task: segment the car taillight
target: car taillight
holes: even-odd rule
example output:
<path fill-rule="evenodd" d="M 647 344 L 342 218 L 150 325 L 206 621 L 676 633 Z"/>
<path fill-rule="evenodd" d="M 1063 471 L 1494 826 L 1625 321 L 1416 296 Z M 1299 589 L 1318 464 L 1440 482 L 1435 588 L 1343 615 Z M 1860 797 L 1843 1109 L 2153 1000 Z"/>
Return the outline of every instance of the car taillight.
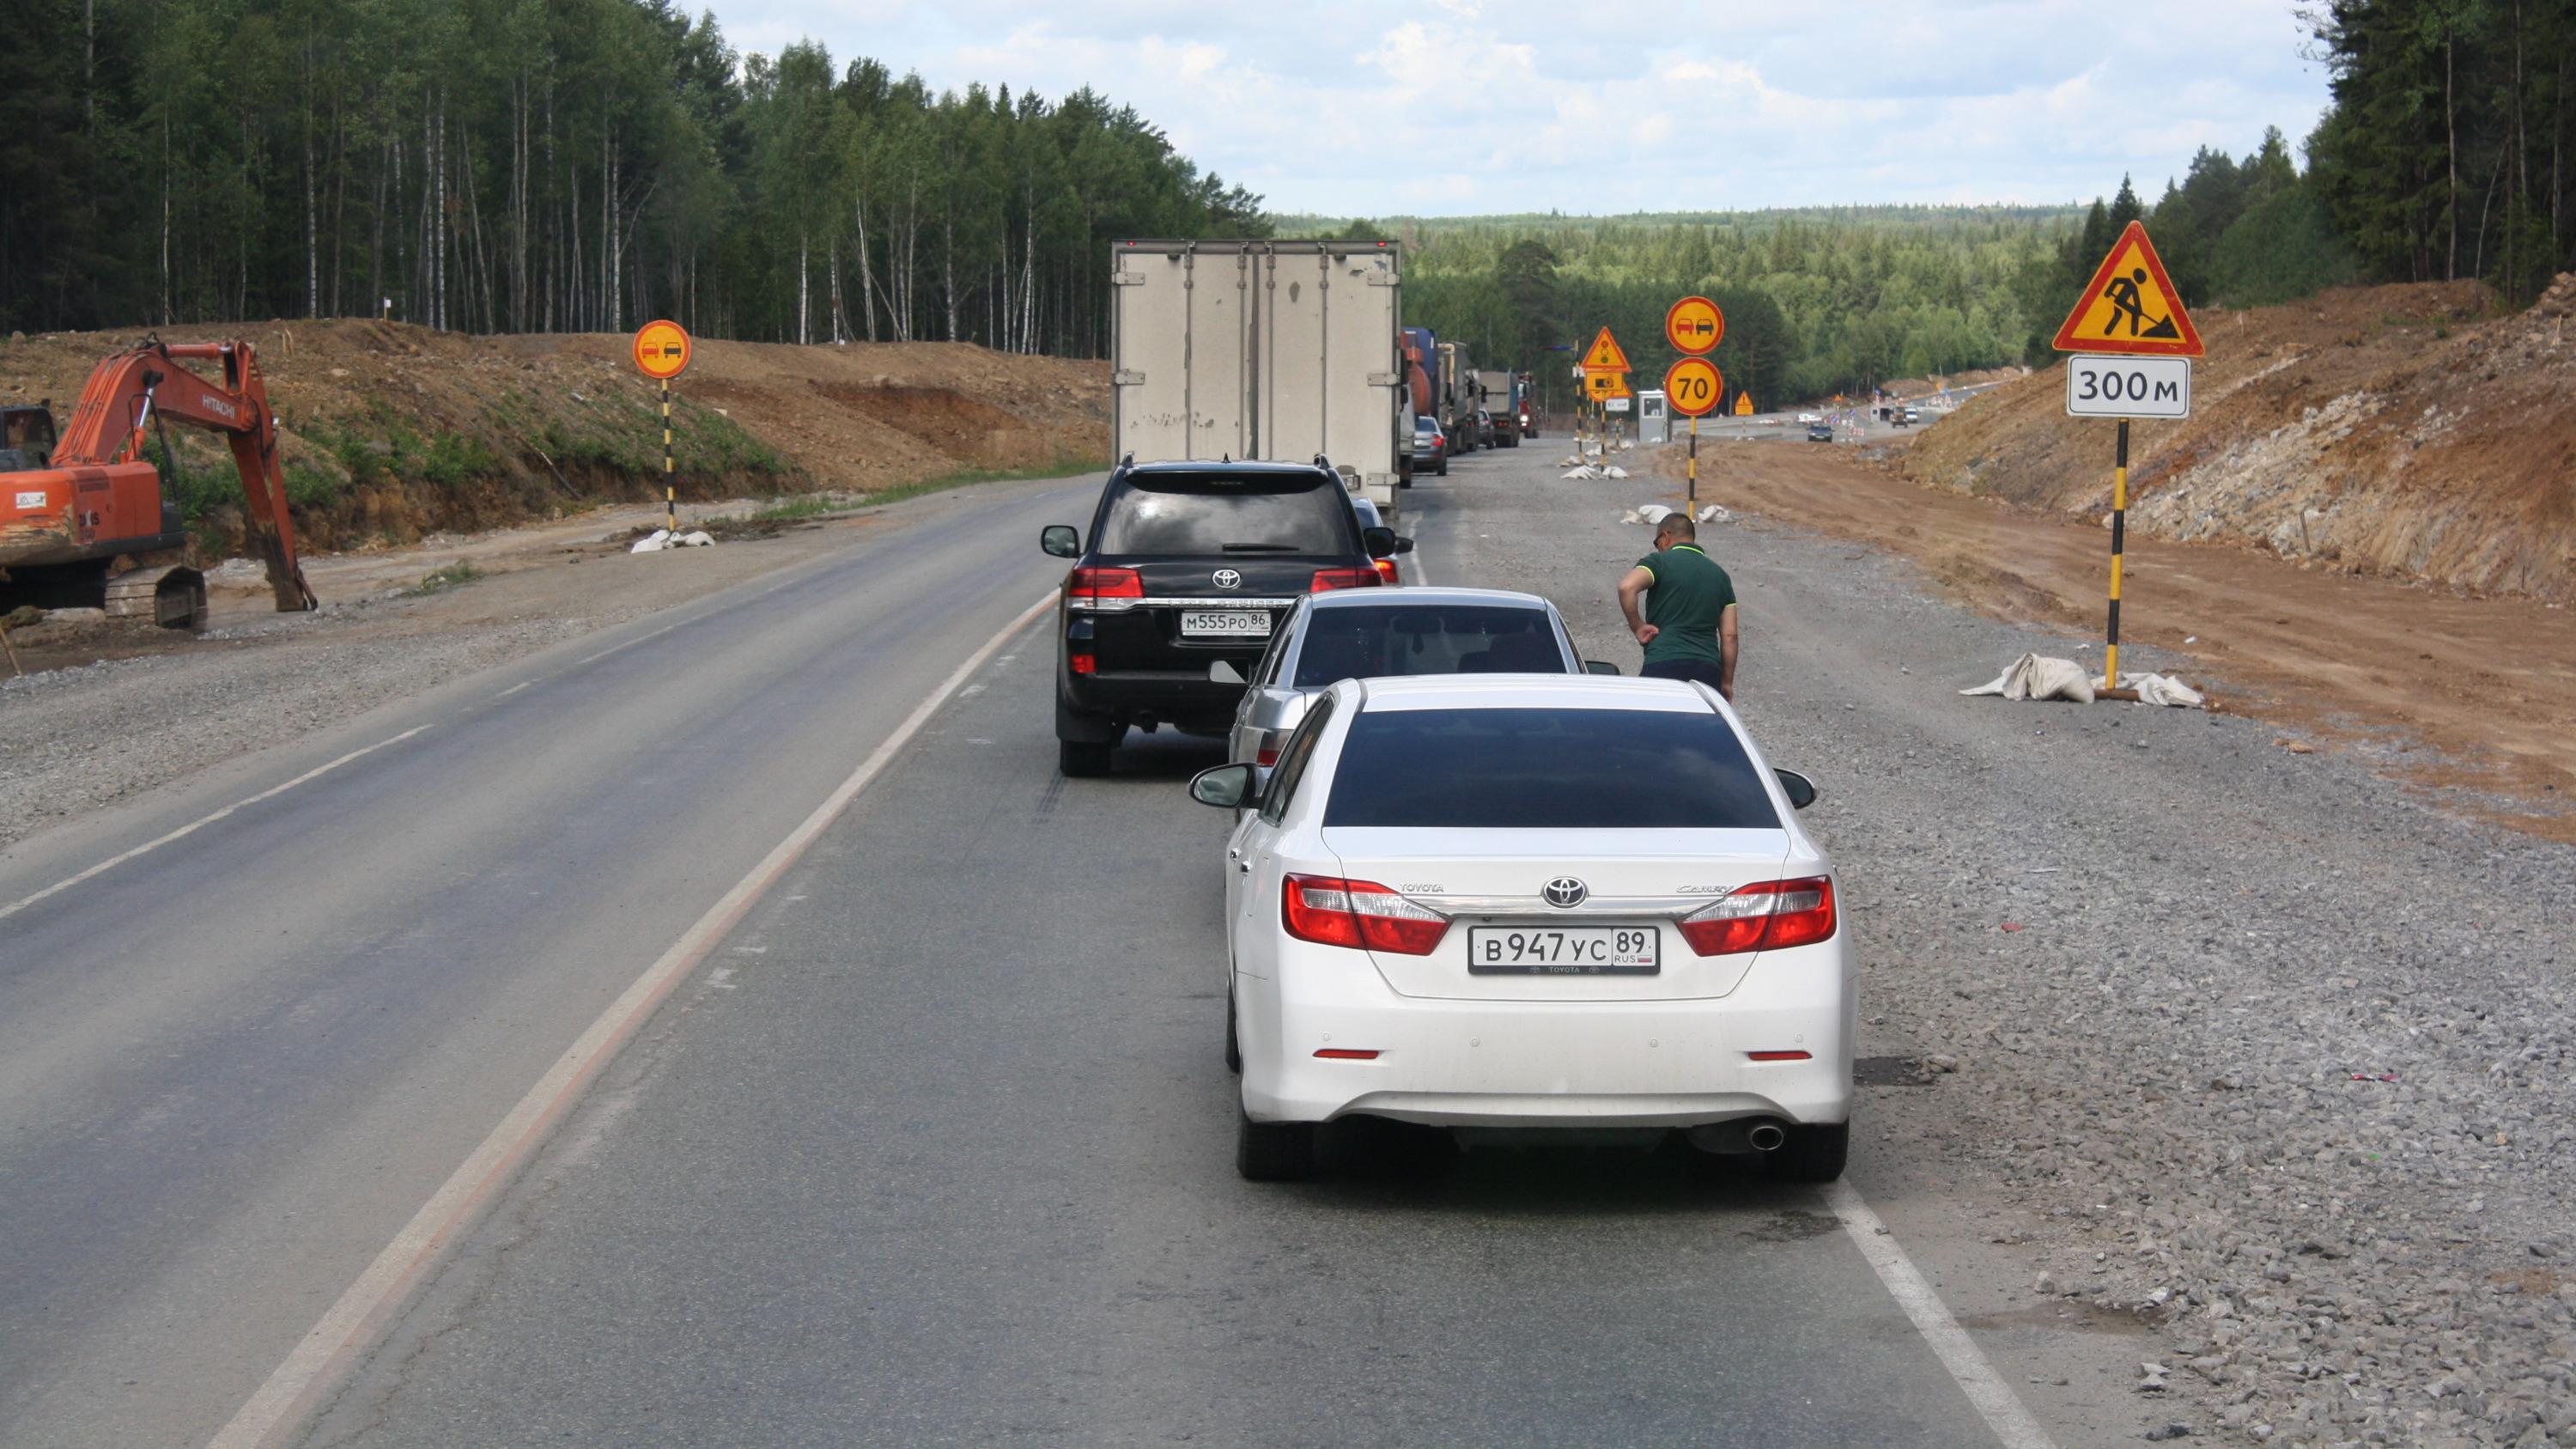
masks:
<path fill-rule="evenodd" d="M 1398 582 L 1397 565 L 1391 557 L 1375 560 L 1374 565 L 1384 585 L 1392 585 Z"/>
<path fill-rule="evenodd" d="M 1112 567 L 1077 567 L 1072 571 L 1067 584 L 1068 599 L 1074 608 L 1082 610 L 1117 611 L 1126 609 L 1145 597 L 1141 574 L 1135 569 Z"/>
<path fill-rule="evenodd" d="M 1679 931 L 1698 955 L 1712 956 L 1781 949 L 1813 943 L 1829 938 L 1837 927 L 1831 878 L 1818 877 L 1748 884 L 1680 922 Z"/>
<path fill-rule="evenodd" d="M 1309 592 L 1321 592 L 1338 589 L 1378 586 L 1384 582 L 1374 567 L 1363 569 L 1331 569 L 1319 570 L 1313 575 Z"/>
<path fill-rule="evenodd" d="M 1097 672 L 1096 655 L 1077 653 L 1070 656 L 1070 672 L 1077 675 L 1091 675 Z"/>
<path fill-rule="evenodd" d="M 1376 883 L 1291 874 L 1283 884 L 1283 924 L 1292 937 L 1314 943 L 1419 956 L 1432 953 L 1446 934 L 1449 919 Z"/>

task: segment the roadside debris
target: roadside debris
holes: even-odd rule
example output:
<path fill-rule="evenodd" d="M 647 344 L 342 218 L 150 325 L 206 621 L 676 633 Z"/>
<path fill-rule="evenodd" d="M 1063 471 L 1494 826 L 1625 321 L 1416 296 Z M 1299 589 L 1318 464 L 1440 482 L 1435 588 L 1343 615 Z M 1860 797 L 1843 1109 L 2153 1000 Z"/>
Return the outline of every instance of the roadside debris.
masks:
<path fill-rule="evenodd" d="M 2083 703 L 2095 702 L 2098 690 L 2090 673 L 2075 661 L 2028 653 L 2013 662 L 2005 671 L 1987 684 L 1957 691 L 1963 696 L 2000 696 L 2013 700 L 2067 700 Z M 2169 676 L 2143 672 L 2121 674 L 2118 688 L 2135 692 L 2138 703 L 2187 708 L 2201 708 L 2205 698 L 2197 691 Z"/>
<path fill-rule="evenodd" d="M 2277 738 L 2273 744 L 2293 754 L 2314 754 L 2314 747 L 2301 740 L 2285 736 Z"/>
<path fill-rule="evenodd" d="M 706 530 L 696 530 L 676 536 L 666 529 L 658 529 L 646 537 L 637 541 L 630 549 L 630 553 L 639 554 L 662 551 L 673 548 L 711 546 L 715 540 Z"/>
<path fill-rule="evenodd" d="M 1605 466 L 1585 463 L 1562 474 L 1562 478 L 1569 480 L 1580 480 L 1603 479 L 1622 480 L 1630 476 L 1626 470 L 1615 465 Z"/>

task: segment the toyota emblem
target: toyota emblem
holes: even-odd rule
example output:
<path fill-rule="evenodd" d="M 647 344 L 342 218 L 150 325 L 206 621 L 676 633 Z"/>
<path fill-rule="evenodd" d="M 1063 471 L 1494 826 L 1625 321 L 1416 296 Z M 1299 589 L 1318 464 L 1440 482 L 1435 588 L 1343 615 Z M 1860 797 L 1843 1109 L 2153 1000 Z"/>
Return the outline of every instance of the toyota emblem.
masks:
<path fill-rule="evenodd" d="M 1231 590 L 1239 587 L 1242 577 L 1238 570 L 1228 568 L 1215 570 L 1212 576 L 1212 581 L 1216 588 Z"/>
<path fill-rule="evenodd" d="M 1543 889 L 1543 897 L 1550 906 L 1568 909 L 1578 905 L 1588 897 L 1588 887 L 1584 882 L 1570 876 L 1560 876 L 1548 882 Z"/>

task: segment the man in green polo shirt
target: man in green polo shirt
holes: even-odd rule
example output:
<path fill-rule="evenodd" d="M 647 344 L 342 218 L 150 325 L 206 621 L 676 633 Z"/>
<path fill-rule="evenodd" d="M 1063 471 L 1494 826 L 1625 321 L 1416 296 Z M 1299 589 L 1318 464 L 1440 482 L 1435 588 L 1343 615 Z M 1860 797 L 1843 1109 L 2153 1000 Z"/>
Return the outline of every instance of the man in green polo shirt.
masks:
<path fill-rule="evenodd" d="M 1642 559 L 1619 581 L 1618 596 L 1629 627 L 1644 649 L 1642 676 L 1694 680 L 1708 684 L 1730 701 L 1738 654 L 1737 600 L 1728 574 L 1698 549 L 1695 525 L 1688 513 L 1667 513 L 1656 528 L 1655 552 Z"/>

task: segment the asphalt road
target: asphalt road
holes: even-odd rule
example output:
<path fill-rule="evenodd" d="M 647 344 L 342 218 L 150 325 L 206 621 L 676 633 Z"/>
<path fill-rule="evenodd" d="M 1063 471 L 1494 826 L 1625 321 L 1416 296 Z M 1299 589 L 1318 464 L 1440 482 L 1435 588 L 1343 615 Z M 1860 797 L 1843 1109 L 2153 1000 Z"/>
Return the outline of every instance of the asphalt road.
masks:
<path fill-rule="evenodd" d="M 970 651 L 1044 592 L 1061 570 L 1034 550 L 1029 530 L 991 531 L 998 499 L 1047 514 L 1087 507 L 1097 479 L 907 504 L 913 526 L 436 691 L 14 848 L 0 862 L 0 1439 L 7 1445 L 196 1445 L 224 1424 L 494 1124 L 621 990 L 785 835 Z"/>
<path fill-rule="evenodd" d="M 312 1436 L 324 1444 L 985 1442 L 1993 1444 L 1991 1433 L 1818 1193 L 1690 1156 L 1582 1148 L 1453 1156 L 1440 1138 L 1389 1128 L 1329 1136 L 1324 1179 L 1294 1188 L 1243 1184 L 1232 1171 L 1233 1085 L 1222 1064 L 1221 821 L 1179 788 L 1218 748 L 1165 733 L 1123 752 L 1114 779 L 1067 782 L 1055 774 L 1047 696 L 1054 649 L 1043 621 L 1013 637 L 730 936 L 404 1319 Z M 1543 473 L 1545 452 L 1479 458 L 1413 495 L 1412 523 L 1435 581 L 1456 583 L 1479 524 L 1478 489 Z"/>

